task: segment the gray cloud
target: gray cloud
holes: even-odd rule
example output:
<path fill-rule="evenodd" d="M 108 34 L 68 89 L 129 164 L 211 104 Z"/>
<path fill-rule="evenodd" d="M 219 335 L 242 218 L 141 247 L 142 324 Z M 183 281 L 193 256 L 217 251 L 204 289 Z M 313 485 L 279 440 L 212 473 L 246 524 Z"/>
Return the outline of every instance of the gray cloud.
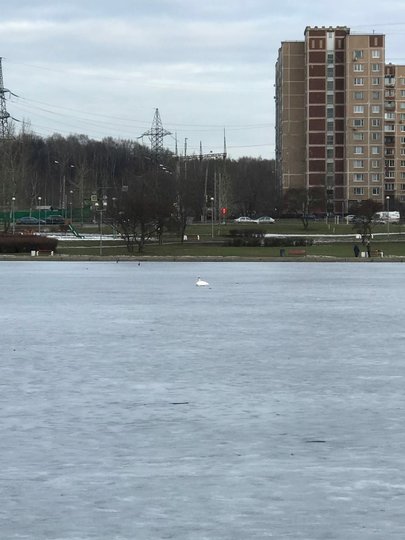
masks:
<path fill-rule="evenodd" d="M 103 0 L 37 1 L 33 3 L 19 0 L 18 5 L 10 3 L 3 6 L 0 30 L 5 86 L 23 97 L 8 103 L 9 113 L 18 118 L 31 120 L 32 129 L 44 135 L 55 131 L 87 133 L 91 137 L 113 136 L 136 137 L 146 130 L 157 106 L 167 128 L 187 137 L 197 149 L 202 138 L 208 146 L 217 147 L 222 144 L 223 126 L 227 126 L 229 145 L 237 148 L 230 155 L 259 155 L 272 158 L 274 149 L 274 66 L 281 41 L 302 39 L 306 25 L 348 25 L 353 31 L 386 33 L 387 59 L 405 56 L 402 44 L 405 27 L 405 2 L 397 0 L 394 9 L 397 21 L 386 22 L 385 3 L 365 0 L 345 1 L 330 5 L 320 1 L 227 0 L 198 2 L 191 0 L 118 0 L 110 3 Z"/>

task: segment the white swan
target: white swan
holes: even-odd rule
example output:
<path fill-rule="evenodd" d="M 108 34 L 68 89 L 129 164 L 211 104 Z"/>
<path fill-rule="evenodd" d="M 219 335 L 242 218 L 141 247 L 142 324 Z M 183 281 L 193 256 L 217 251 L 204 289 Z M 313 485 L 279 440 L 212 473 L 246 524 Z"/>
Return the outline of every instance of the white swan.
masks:
<path fill-rule="evenodd" d="M 209 284 L 208 282 L 203 280 L 199 277 L 198 278 L 196 282 L 196 286 L 200 287 L 203 286 L 208 286 Z"/>

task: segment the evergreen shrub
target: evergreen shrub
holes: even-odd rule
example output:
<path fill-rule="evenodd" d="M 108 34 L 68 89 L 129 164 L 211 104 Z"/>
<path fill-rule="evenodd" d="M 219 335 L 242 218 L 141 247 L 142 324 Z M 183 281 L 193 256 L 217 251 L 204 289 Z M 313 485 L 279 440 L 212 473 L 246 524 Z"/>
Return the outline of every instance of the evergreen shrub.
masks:
<path fill-rule="evenodd" d="M 51 251 L 55 252 L 57 247 L 58 241 L 57 239 L 33 234 L 11 234 L 5 233 L 0 235 L 0 253 L 29 253 L 32 251 Z"/>

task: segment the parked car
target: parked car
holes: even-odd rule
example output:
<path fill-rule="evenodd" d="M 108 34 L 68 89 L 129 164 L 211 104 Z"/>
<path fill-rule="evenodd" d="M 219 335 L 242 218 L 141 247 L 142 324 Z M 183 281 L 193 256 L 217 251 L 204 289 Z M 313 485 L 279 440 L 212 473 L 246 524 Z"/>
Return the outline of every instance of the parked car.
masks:
<path fill-rule="evenodd" d="M 17 225 L 18 224 L 25 225 L 33 225 L 44 224 L 46 223 L 45 220 L 36 218 L 31 216 L 25 216 L 16 220 Z"/>
<path fill-rule="evenodd" d="M 240 217 L 234 220 L 237 223 L 256 223 L 256 220 L 253 219 L 249 217 L 243 216 Z"/>
<path fill-rule="evenodd" d="M 257 224 L 268 224 L 275 223 L 275 219 L 271 217 L 267 216 L 263 216 L 255 220 Z"/>
<path fill-rule="evenodd" d="M 63 216 L 59 215 L 51 215 L 46 218 L 46 223 L 49 224 L 63 224 L 65 223 L 65 219 Z"/>

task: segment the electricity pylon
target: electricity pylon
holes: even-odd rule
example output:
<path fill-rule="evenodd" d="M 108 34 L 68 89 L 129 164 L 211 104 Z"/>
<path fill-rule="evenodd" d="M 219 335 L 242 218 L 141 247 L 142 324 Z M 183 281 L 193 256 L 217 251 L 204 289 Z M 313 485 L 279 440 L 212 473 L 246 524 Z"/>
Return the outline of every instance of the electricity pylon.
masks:
<path fill-rule="evenodd" d="M 158 108 L 156 108 L 151 128 L 150 130 L 142 134 L 141 137 L 148 136 L 151 142 L 151 150 L 154 158 L 157 160 L 163 151 L 163 141 L 164 137 L 172 134 L 168 130 L 164 129 L 160 116 Z"/>
<path fill-rule="evenodd" d="M 5 94 L 9 92 L 8 90 L 4 88 L 3 80 L 2 65 L 2 57 L 0 57 L 0 139 L 3 140 L 9 138 L 9 129 L 8 120 L 10 116 L 6 108 L 6 103 Z"/>
<path fill-rule="evenodd" d="M 0 140 L 5 140 L 10 138 L 10 127 L 8 122 L 9 118 L 13 119 L 8 112 L 6 106 L 6 100 L 5 96 L 8 92 L 9 95 L 17 96 L 9 90 L 5 88 L 3 82 L 2 61 L 2 57 L 0 57 Z"/>

